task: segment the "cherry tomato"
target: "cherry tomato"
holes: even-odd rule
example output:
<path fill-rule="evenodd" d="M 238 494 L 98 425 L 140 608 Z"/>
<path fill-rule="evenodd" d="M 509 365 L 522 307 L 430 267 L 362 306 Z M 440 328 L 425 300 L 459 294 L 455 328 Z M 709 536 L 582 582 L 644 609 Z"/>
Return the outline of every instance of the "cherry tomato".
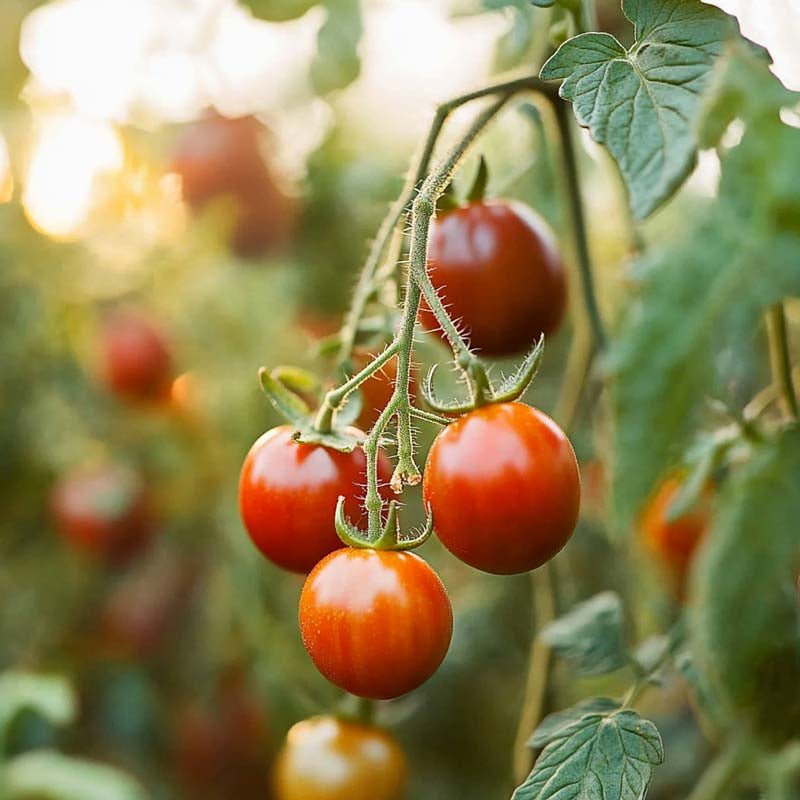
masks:
<path fill-rule="evenodd" d="M 404 796 L 407 777 L 407 764 L 405 754 L 396 741 L 387 733 L 377 728 L 345 721 L 329 716 L 322 716 L 299 722 L 290 729 L 286 742 L 277 758 L 273 774 L 275 800 L 401 800 Z"/>
<path fill-rule="evenodd" d="M 580 476 L 573 449 L 567 437 L 554 421 L 537 409 L 520 403 L 503 403 L 484 406 L 463 416 L 442 431 L 431 448 L 424 473 L 423 496 L 432 513 L 436 533 L 446 548 L 463 561 L 479 569 L 496 574 L 516 574 L 539 567 L 554 556 L 568 541 L 576 525 L 580 502 Z"/>
<path fill-rule="evenodd" d="M 137 310 L 118 310 L 105 321 L 102 341 L 103 375 L 105 383 L 111 392 L 128 399 L 148 402 L 168 399 L 172 376 L 172 358 L 166 338 L 154 324 Z"/>
<path fill-rule="evenodd" d="M 504 201 L 476 202 L 448 212 L 437 220 L 432 230 L 429 249 L 429 274 L 452 318 L 460 321 L 472 346 L 485 354 L 499 356 L 514 354 L 529 347 L 541 333 L 549 334 L 557 329 L 563 317 L 566 305 L 566 283 L 564 267 L 555 245 L 553 236 L 542 219 L 531 209 L 521 204 Z M 424 306 L 421 319 L 432 332 L 440 329 L 430 309 Z"/>
<path fill-rule="evenodd" d="M 275 564 L 290 571 L 306 573 L 326 555 L 342 546 L 334 527 L 334 517 L 338 496 L 346 497 L 345 510 L 351 521 L 360 525 L 364 522 L 362 502 L 366 480 L 366 458 L 360 447 L 349 453 L 342 453 L 319 445 L 299 444 L 292 439 L 293 429 L 289 426 L 281 426 L 267 432 L 256 441 L 244 461 L 239 484 L 239 504 L 243 523 L 256 547 Z M 377 467 L 382 486 L 391 479 L 391 464 L 383 453 Z M 383 487 L 387 500 L 390 492 Z"/>
<path fill-rule="evenodd" d="M 444 584 L 424 560 L 411 553 L 345 548 L 326 556 L 309 575 L 301 594 L 299 610 L 300 629 L 304 645 L 316 666 L 329 681 L 355 695 L 375 699 L 389 699 L 405 694 L 423 683 L 436 671 L 448 649 L 452 633 L 452 609 Z"/>
<path fill-rule="evenodd" d="M 138 476 L 121 465 L 108 464 L 96 467 L 77 470 L 62 477 L 54 487 L 51 496 L 51 510 L 57 530 L 75 549 L 112 562 L 124 562 L 145 548 L 155 534 L 155 525 L 148 494 Z"/>
<path fill-rule="evenodd" d="M 680 491 L 683 481 L 681 476 L 676 474 L 668 477 L 662 482 L 646 505 L 642 515 L 640 524 L 646 547 L 668 571 L 676 582 L 678 593 L 682 594 L 684 584 L 693 556 L 710 526 L 714 491 L 711 483 L 705 487 L 696 505 L 683 515 L 673 520 L 668 519 L 670 507 Z"/>
<path fill-rule="evenodd" d="M 231 244 L 236 252 L 243 257 L 254 257 L 286 244 L 293 234 L 296 214 L 294 203 L 278 185 L 261 153 L 261 142 L 267 130 L 253 117 L 231 119 L 216 115 L 211 115 L 193 124 L 177 143 L 171 168 L 181 176 L 184 198 L 194 209 L 200 209 L 213 199 L 226 196 L 234 201 L 234 221 Z"/>
<path fill-rule="evenodd" d="M 268 720 L 261 701 L 248 687 L 240 675 L 234 674 L 223 677 L 210 702 L 195 701 L 179 711 L 174 726 L 173 759 L 178 781 L 192 800 L 226 800 L 262 797 L 267 784 L 270 758 Z"/>

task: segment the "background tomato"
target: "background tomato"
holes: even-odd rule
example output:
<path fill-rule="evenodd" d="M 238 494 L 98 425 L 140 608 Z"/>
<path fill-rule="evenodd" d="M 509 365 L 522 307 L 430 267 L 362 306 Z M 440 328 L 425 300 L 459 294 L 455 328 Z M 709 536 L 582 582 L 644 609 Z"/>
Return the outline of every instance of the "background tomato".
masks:
<path fill-rule="evenodd" d="M 644 509 L 640 524 L 646 548 L 670 574 L 678 592 L 682 594 L 686 577 L 693 557 L 711 524 L 711 512 L 714 495 L 713 485 L 707 484 L 696 504 L 684 514 L 674 519 L 669 519 L 670 508 L 681 489 L 683 481 L 680 475 L 671 475 L 660 484 Z"/>
<path fill-rule="evenodd" d="M 104 464 L 96 467 L 80 469 L 66 475 L 57 482 L 51 493 L 51 510 L 56 528 L 76 549 L 113 562 L 124 562 L 142 550 L 150 541 L 155 532 L 155 523 L 148 494 L 140 478 L 132 471 L 118 464 Z"/>
<path fill-rule="evenodd" d="M 435 530 L 442 543 L 457 557 L 478 569 L 499 574 L 521 573 L 536 568 L 554 556 L 568 541 L 576 525 L 580 502 L 580 476 L 574 452 L 567 437 L 554 421 L 537 409 L 520 403 L 504 403 L 484 406 L 463 416 L 441 432 L 430 451 L 424 473 L 423 496 L 433 515 Z"/>
<path fill-rule="evenodd" d="M 154 323 L 139 311 L 131 309 L 120 309 L 108 317 L 104 324 L 102 339 L 102 372 L 105 383 L 111 392 L 124 398 L 142 401 L 158 401 L 167 398 L 171 384 L 173 368 L 172 357 L 167 339 Z"/>
<path fill-rule="evenodd" d="M 280 426 L 265 433 L 254 443 L 243 464 L 239 488 L 239 503 L 242 520 L 253 542 L 264 555 L 279 566 L 291 571 L 306 573 L 326 555 L 342 546 L 334 527 L 334 514 L 339 495 L 346 497 L 345 510 L 355 524 L 363 524 L 362 498 L 366 481 L 366 459 L 360 447 L 349 453 L 343 453 L 318 445 L 299 444 L 292 439 L 293 429 L 289 426 Z M 387 484 L 391 476 L 391 464 L 382 453 L 379 460 L 379 476 L 382 484 Z M 385 488 L 387 499 L 390 492 Z"/>
<path fill-rule="evenodd" d="M 410 553 L 364 549 L 344 548 L 329 555 L 315 567 L 306 580 L 300 599 L 299 620 L 304 645 L 319 671 L 334 684 L 355 695 L 377 699 L 388 699 L 402 695 L 419 686 L 434 673 L 446 655 L 452 634 L 452 610 L 446 590 L 436 573 L 419 557 Z"/>
<path fill-rule="evenodd" d="M 433 226 L 429 246 L 429 274 L 452 318 L 460 322 L 473 348 L 488 355 L 509 355 L 528 348 L 539 335 L 553 332 L 560 325 L 566 306 L 566 282 L 564 268 L 552 234 L 543 220 L 531 209 L 517 202 L 487 201 L 473 204 L 444 213 Z M 430 309 L 425 307 L 422 313 L 423 324 L 433 331 L 440 329 Z"/>
<path fill-rule="evenodd" d="M 288 733 L 286 742 L 277 758 L 273 774 L 276 800 L 400 800 L 404 795 L 407 767 L 405 754 L 397 743 L 388 733 L 376 728 L 326 716 L 305 720 L 294 725 Z"/>
<path fill-rule="evenodd" d="M 268 132 L 254 117 L 228 118 L 217 115 L 211 115 L 190 126 L 177 143 L 171 168 L 181 177 L 184 197 L 193 208 L 200 209 L 213 199 L 227 196 L 234 201 L 234 218 L 231 243 L 235 251 L 243 257 L 255 257 L 287 244 L 294 231 L 296 219 L 295 203 L 279 186 L 262 153 L 261 145 Z"/>

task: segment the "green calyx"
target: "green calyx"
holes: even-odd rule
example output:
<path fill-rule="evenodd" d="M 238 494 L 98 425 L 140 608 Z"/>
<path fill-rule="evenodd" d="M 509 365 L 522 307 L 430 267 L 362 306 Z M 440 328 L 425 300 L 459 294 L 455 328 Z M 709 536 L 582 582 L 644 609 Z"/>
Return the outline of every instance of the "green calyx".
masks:
<path fill-rule="evenodd" d="M 465 399 L 442 400 L 437 396 L 433 384 L 433 380 L 437 365 L 431 368 L 421 386 L 421 393 L 426 403 L 435 411 L 444 414 L 453 415 L 464 414 L 486 404 L 515 401 L 524 393 L 534 378 L 540 365 L 544 350 L 544 336 L 541 336 L 519 365 L 515 371 L 501 380 L 496 386 L 492 384 L 483 363 L 475 356 L 458 360 L 458 364 L 465 376 L 470 395 Z"/>
<path fill-rule="evenodd" d="M 338 500 L 335 515 L 335 527 L 338 535 L 344 544 L 351 547 L 381 550 L 408 551 L 420 546 L 429 538 L 433 530 L 433 518 L 428 508 L 425 523 L 421 530 L 412 531 L 408 536 L 401 536 L 398 512 L 398 503 L 395 499 L 390 501 L 387 515 L 379 537 L 373 539 L 350 522 L 347 518 L 344 507 L 345 498 L 341 495 Z"/>

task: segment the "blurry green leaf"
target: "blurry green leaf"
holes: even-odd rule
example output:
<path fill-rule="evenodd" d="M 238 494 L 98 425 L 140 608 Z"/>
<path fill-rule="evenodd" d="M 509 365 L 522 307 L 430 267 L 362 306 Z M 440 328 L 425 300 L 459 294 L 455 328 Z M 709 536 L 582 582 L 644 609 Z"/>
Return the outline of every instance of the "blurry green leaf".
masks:
<path fill-rule="evenodd" d="M 310 70 L 312 84 L 316 92 L 321 95 L 344 88 L 353 82 L 360 74 L 361 63 L 358 53 L 358 46 L 363 30 L 360 0 L 329 0 L 324 4 L 328 15 L 318 33 L 317 52 Z"/>
<path fill-rule="evenodd" d="M 74 718 L 77 711 L 77 703 L 75 695 L 69 683 L 63 677 L 16 672 L 7 672 L 0 675 L 0 737 L 21 711 L 31 710 L 54 726 L 62 726 L 70 723 Z"/>
<path fill-rule="evenodd" d="M 145 800 L 146 796 L 142 788 L 136 781 L 114 768 L 65 756 L 54 751 L 42 750 L 20 755 L 9 761 L 3 773 L 4 785 L 8 797 L 21 800 Z"/>
<path fill-rule="evenodd" d="M 510 9 L 511 22 L 508 28 L 496 42 L 493 58 L 493 70 L 500 72 L 512 69 L 522 62 L 529 49 L 534 29 L 534 22 L 531 10 L 526 0 L 521 0 L 517 3 L 512 5 Z"/>
<path fill-rule="evenodd" d="M 679 459 L 693 434 L 696 416 L 714 385 L 716 370 L 715 354 L 726 346 L 734 348 L 739 361 L 747 355 L 746 346 L 761 323 L 762 309 L 785 297 L 800 295 L 800 130 L 781 124 L 774 88 L 776 80 L 764 63 L 757 62 L 757 69 L 730 72 L 733 79 L 744 78 L 753 95 L 741 142 L 722 160 L 722 174 L 717 203 L 696 219 L 686 233 L 666 249 L 655 250 L 638 265 L 639 293 L 629 308 L 606 364 L 610 372 L 615 444 L 613 494 L 615 513 L 623 530 L 630 526 L 659 476 Z"/>
<path fill-rule="evenodd" d="M 652 778 L 652 766 L 662 763 L 664 756 L 661 738 L 655 726 L 631 710 L 620 710 L 604 715 L 600 713 L 589 713 L 559 729 L 545 747 L 526 781 L 514 792 L 512 800 L 632 800 L 643 800 Z"/>
<path fill-rule="evenodd" d="M 480 202 L 484 199 L 489 179 L 489 171 L 485 157 L 481 155 L 479 161 L 478 167 L 471 186 L 467 193 L 467 201 L 470 203 Z"/>
<path fill-rule="evenodd" d="M 528 742 L 528 746 L 535 749 L 540 749 L 555 739 L 561 736 L 564 730 L 576 722 L 584 721 L 588 717 L 603 717 L 620 707 L 620 703 L 610 698 L 600 697 L 594 697 L 580 702 L 571 708 L 548 715 L 540 724 Z"/>
<path fill-rule="evenodd" d="M 696 0 L 625 0 L 622 9 L 635 26 L 635 43 L 629 51 L 612 35 L 604 33 L 583 33 L 565 42 L 540 70 L 544 80 L 563 80 L 559 94 L 572 102 L 578 123 L 590 129 L 594 140 L 605 145 L 618 164 L 628 188 L 633 216 L 642 220 L 669 198 L 685 179 L 694 165 L 697 147 L 696 125 L 701 95 L 716 59 L 737 29 L 732 19 L 719 9 Z"/>
<path fill-rule="evenodd" d="M 626 662 L 622 628 L 622 608 L 620 598 L 613 592 L 603 592 L 588 600 L 575 606 L 570 612 L 550 624 L 541 631 L 540 636 L 557 654 L 571 662 L 578 674 L 587 675 L 597 675 L 612 672 L 623 666 Z"/>
<path fill-rule="evenodd" d="M 284 383 L 263 367 L 259 371 L 259 378 L 262 389 L 270 402 L 278 413 L 287 421 L 298 426 L 307 422 L 311 410 L 304 400 L 287 387 Z"/>
<path fill-rule="evenodd" d="M 286 21 L 301 17 L 317 4 L 318 0 L 239 0 L 252 11 L 254 15 L 262 19 L 275 22 Z"/>
<path fill-rule="evenodd" d="M 797 533 L 800 516 L 800 429 L 789 430 L 754 455 L 751 461 L 734 472 L 721 494 L 718 514 L 707 545 L 701 554 L 693 578 L 691 621 L 696 667 L 706 678 L 713 693 L 718 696 L 728 723 L 740 729 L 747 722 L 772 743 L 781 743 L 800 734 L 800 611 L 797 569 L 800 562 L 800 540 Z"/>

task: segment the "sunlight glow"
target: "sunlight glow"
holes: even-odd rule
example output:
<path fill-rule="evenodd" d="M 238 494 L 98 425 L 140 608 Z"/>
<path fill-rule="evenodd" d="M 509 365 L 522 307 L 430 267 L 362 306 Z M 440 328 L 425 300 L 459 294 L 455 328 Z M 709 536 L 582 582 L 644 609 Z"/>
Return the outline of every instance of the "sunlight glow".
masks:
<path fill-rule="evenodd" d="M 87 120 L 77 116 L 58 115 L 42 121 L 35 137 L 25 178 L 22 202 L 27 216 L 34 227 L 53 238 L 71 238 L 78 235 L 90 212 L 95 191 L 95 182 L 101 175 L 120 171 L 124 160 L 123 144 L 116 130 L 108 123 Z"/>

